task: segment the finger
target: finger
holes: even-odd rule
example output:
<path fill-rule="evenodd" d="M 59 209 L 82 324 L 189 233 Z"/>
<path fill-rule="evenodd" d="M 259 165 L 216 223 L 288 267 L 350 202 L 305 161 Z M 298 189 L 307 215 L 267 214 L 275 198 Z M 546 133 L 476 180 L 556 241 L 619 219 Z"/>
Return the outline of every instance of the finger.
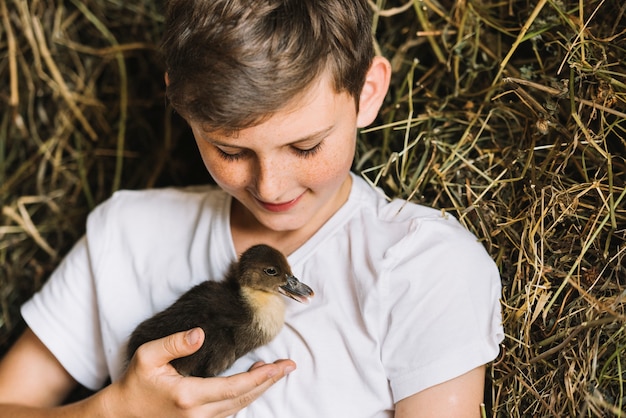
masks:
<path fill-rule="evenodd" d="M 258 398 L 275 383 L 277 382 L 296 368 L 295 364 L 290 360 L 282 360 L 275 363 L 274 365 L 280 366 L 279 374 L 275 375 L 270 371 L 268 379 L 262 382 L 247 392 L 225 403 L 231 409 L 227 411 L 226 416 L 232 415 L 249 405 Z M 265 366 L 259 366 L 260 368 Z"/>
<path fill-rule="evenodd" d="M 261 365 L 257 362 L 250 371 L 238 374 L 232 376 L 209 379 L 203 379 L 202 385 L 194 385 L 194 390 L 201 390 L 203 393 L 197 393 L 198 399 L 202 399 L 204 403 L 221 402 L 225 402 L 239 409 L 253 401 L 275 383 L 294 370 L 296 366 L 294 362 L 290 360 L 280 360 L 274 363 Z"/>
<path fill-rule="evenodd" d="M 162 366 L 166 365 L 172 360 L 178 358 L 187 356 L 197 351 L 201 346 L 204 340 L 204 331 L 200 328 L 193 329 L 173 334 L 163 338 L 145 343 L 137 351 L 142 361 L 152 366 Z"/>
<path fill-rule="evenodd" d="M 249 371 L 257 368 L 262 366 L 266 364 L 265 362 L 261 361 L 257 361 L 250 367 Z"/>

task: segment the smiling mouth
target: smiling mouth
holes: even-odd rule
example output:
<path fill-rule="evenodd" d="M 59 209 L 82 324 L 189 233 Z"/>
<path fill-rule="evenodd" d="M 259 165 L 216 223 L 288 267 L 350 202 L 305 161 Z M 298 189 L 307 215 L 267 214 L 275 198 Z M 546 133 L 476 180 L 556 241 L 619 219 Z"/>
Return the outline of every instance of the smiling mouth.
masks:
<path fill-rule="evenodd" d="M 290 201 L 281 203 L 270 203 L 262 201 L 257 198 L 257 202 L 265 209 L 271 212 L 284 212 L 289 210 L 297 205 L 303 195 L 301 195 L 296 198 Z"/>

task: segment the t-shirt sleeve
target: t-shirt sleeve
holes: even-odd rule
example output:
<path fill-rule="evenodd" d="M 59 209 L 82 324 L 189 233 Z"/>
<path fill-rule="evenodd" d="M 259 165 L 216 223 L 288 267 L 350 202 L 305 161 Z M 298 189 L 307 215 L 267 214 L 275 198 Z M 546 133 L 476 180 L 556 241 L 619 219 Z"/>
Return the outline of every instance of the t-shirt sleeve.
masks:
<path fill-rule="evenodd" d="M 499 351 L 499 344 L 503 338 L 499 298 L 501 290 L 500 278 L 495 264 L 480 243 L 453 218 L 415 221 L 408 235 L 399 243 L 387 251 L 386 257 L 396 261 L 386 277 L 387 290 L 383 303 L 387 311 L 386 334 L 383 341 L 382 354 L 395 402 L 435 385 L 459 376 L 494 359 Z"/>
<path fill-rule="evenodd" d="M 86 235 L 79 240 L 50 277 L 46 284 L 22 308 L 22 314 L 27 324 L 70 374 L 81 384 L 91 389 L 99 389 L 109 377 L 114 381 L 122 375 L 126 366 L 126 342 L 135 325 L 170 304 L 188 288 L 210 277 L 219 277 L 232 260 L 231 248 L 217 246 L 220 251 L 212 251 L 209 264 L 209 241 L 223 242 L 224 237 L 230 238 L 226 214 L 227 206 L 226 194 L 210 187 L 191 190 L 170 188 L 139 191 L 119 191 L 89 214 L 86 225 Z"/>
<path fill-rule="evenodd" d="M 108 376 L 105 358 L 103 351 L 92 272 L 90 266 L 87 239 L 84 237 L 79 240 L 54 272 L 41 290 L 22 306 L 21 312 L 26 323 L 74 379 L 89 389 L 96 390 L 102 387 Z"/>

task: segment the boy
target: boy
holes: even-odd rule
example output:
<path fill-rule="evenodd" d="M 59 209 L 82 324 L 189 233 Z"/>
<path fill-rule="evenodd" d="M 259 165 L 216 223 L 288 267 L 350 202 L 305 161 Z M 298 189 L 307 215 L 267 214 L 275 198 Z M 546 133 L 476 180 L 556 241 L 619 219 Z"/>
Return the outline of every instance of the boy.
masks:
<path fill-rule="evenodd" d="M 485 364 L 496 356 L 502 336 L 498 298 L 500 290 L 498 272 L 480 244 L 453 219 L 434 210 L 400 201 L 389 202 L 350 171 L 355 149 L 356 130 L 373 122 L 385 96 L 390 78 L 390 64 L 383 58 L 374 56 L 366 0 L 169 0 L 163 45 L 167 68 L 167 94 L 173 106 L 189 123 L 208 171 L 220 188 L 171 189 L 118 193 L 89 216 L 87 232 L 55 272 L 43 290 L 22 308 L 29 328 L 0 364 L 0 416 L 223 417 L 363 417 L 480 416 Z M 221 278 L 229 263 L 251 245 L 266 242 L 287 254 L 294 272 L 317 292 L 310 306 L 288 304 L 285 327 L 273 342 L 239 359 L 221 378 L 181 378 L 167 362 L 194 352 L 205 337 L 200 330 L 191 330 L 142 345 L 127 368 L 123 361 L 126 338 L 138 323 L 172 303 L 178 295 L 202 280 Z M 109 376 L 113 383 L 80 403 L 55 408 L 78 382 L 97 391 Z M 261 361 L 288 357 L 270 365 Z M 298 363 L 298 371 L 284 378 Z"/>

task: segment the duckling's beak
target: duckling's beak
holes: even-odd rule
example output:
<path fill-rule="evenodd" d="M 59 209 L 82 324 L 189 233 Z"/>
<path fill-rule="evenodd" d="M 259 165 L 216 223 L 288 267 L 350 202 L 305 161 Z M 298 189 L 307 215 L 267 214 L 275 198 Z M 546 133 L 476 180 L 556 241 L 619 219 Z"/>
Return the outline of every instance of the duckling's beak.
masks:
<path fill-rule="evenodd" d="M 299 281 L 296 277 L 287 275 L 287 284 L 279 287 L 279 292 L 301 303 L 309 304 L 310 298 L 314 296 L 314 292 L 310 287 L 303 283 Z"/>

